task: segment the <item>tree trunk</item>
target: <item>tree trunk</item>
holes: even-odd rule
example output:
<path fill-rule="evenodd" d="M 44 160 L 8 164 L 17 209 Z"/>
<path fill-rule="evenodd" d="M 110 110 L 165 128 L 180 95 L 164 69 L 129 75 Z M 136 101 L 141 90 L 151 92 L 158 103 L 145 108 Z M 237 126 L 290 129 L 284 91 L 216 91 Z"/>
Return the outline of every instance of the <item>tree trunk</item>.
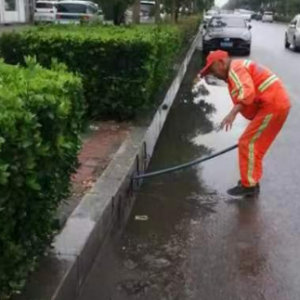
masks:
<path fill-rule="evenodd" d="M 194 1 L 193 1 L 192 5 L 193 3 L 193 13 L 198 13 L 198 4 L 196 0 Z"/>
<path fill-rule="evenodd" d="M 155 21 L 156 23 L 160 23 L 161 20 L 160 15 L 160 0 L 156 0 L 155 3 Z"/>
<path fill-rule="evenodd" d="M 289 15 L 289 9 L 290 11 L 289 7 L 289 3 L 290 5 L 289 0 L 284 0 L 286 1 L 285 6 L 285 11 L 286 15 Z"/>
<path fill-rule="evenodd" d="M 196 13 L 195 12 L 195 3 L 194 2 L 196 1 L 191 0 L 190 3 L 189 15 L 190 14 Z"/>
<path fill-rule="evenodd" d="M 181 5 L 181 2 L 177 0 L 176 1 L 175 16 L 175 23 L 177 23 L 179 18 L 180 9 Z M 181 13 L 183 16 L 184 12 L 183 9 Z"/>
<path fill-rule="evenodd" d="M 122 14 L 121 7 L 119 3 L 117 3 L 113 5 L 113 20 L 115 25 L 119 26 L 122 22 L 123 17 Z"/>
<path fill-rule="evenodd" d="M 175 16 L 175 23 L 177 23 L 179 18 L 179 9 L 180 8 L 176 7 Z"/>
<path fill-rule="evenodd" d="M 172 0 L 171 7 L 171 17 L 172 23 L 176 23 L 176 11 L 177 9 L 176 0 Z"/>
<path fill-rule="evenodd" d="M 133 23 L 135 24 L 139 24 L 140 22 L 140 0 L 135 0 L 134 4 L 133 5 Z"/>

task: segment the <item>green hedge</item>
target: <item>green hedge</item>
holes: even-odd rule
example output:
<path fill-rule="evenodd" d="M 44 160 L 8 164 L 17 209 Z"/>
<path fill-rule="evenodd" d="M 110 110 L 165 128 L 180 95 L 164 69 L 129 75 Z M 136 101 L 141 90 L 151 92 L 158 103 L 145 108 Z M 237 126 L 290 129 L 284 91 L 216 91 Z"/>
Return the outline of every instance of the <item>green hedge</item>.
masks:
<path fill-rule="evenodd" d="M 289 23 L 293 20 L 294 16 L 279 15 L 275 15 L 274 18 L 275 21 L 285 23 Z"/>
<path fill-rule="evenodd" d="M 57 64 L 53 65 L 52 70 L 46 70 L 39 66 L 32 60 L 27 60 L 28 68 L 9 66 L 0 61 L 0 218 L 1 222 L 0 231 L 0 300 L 5 299 L 13 291 L 19 290 L 24 285 L 27 275 L 34 267 L 37 257 L 42 254 L 51 241 L 54 231 L 56 209 L 61 201 L 68 195 L 71 175 L 77 167 L 77 155 L 80 145 L 79 133 L 81 129 L 83 106 L 83 97 L 81 79 L 67 72 L 64 67 Z"/>
<path fill-rule="evenodd" d="M 24 63 L 24 56 L 36 56 L 39 63 L 48 68 L 53 56 L 68 66 L 69 70 L 77 72 L 82 75 L 86 101 L 88 105 L 88 113 L 90 117 L 100 117 L 120 119 L 126 119 L 134 117 L 140 110 L 153 105 L 153 95 L 166 78 L 175 56 L 181 48 L 194 33 L 199 23 L 199 18 L 192 18 L 181 22 L 179 26 L 164 25 L 158 26 L 150 25 L 126 27 L 102 26 L 97 25 L 91 26 L 49 26 L 18 33 L 3 34 L 0 40 L 0 51 L 6 62 L 11 64 Z"/>
<path fill-rule="evenodd" d="M 199 15 L 193 15 L 195 16 L 191 16 L 180 19 L 179 20 L 177 25 L 181 35 L 181 40 L 183 41 L 183 45 L 187 45 L 187 44 L 195 34 L 201 23 L 202 19 Z"/>
<path fill-rule="evenodd" d="M 60 202 L 68 195 L 71 175 L 77 167 L 77 155 L 80 145 L 79 135 L 85 109 L 83 91 L 88 102 L 88 109 L 90 116 L 114 117 L 120 119 L 132 117 L 140 110 L 153 104 L 153 96 L 168 74 L 174 58 L 177 53 L 190 39 L 199 23 L 197 18 L 182 21 L 179 25 L 145 26 L 123 28 L 94 26 L 88 27 L 73 26 L 40 28 L 22 33 L 3 34 L 0 41 L 1 54 L 10 64 L 20 64 L 28 67 L 13 66 L 0 62 L 0 263 L 0 299 L 3 300 L 13 292 L 21 289 L 29 272 L 33 270 L 37 259 L 51 242 L 55 228 L 55 213 Z M 66 67 L 52 62 L 52 58 L 65 63 L 68 69 L 79 73 L 81 78 L 67 72 Z M 49 69 L 42 68 L 32 59 L 25 59 L 25 55 L 35 55 L 40 63 Z"/>

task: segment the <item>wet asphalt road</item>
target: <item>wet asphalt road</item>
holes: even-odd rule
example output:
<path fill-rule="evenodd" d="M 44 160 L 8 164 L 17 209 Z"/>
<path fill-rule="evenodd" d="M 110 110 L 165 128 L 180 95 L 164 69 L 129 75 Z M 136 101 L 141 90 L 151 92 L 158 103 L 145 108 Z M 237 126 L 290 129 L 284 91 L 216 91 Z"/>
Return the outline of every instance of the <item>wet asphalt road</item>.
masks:
<path fill-rule="evenodd" d="M 239 180 L 236 151 L 194 168 L 182 172 L 159 177 L 144 182 L 126 228 L 122 235 L 110 240 L 105 248 L 96 260 L 94 267 L 84 286 L 79 300 L 123 300 L 132 299 L 155 300 L 286 300 L 300 300 L 300 143 L 299 139 L 300 117 L 300 54 L 284 49 L 284 25 L 253 23 L 253 44 L 252 59 L 269 67 L 283 79 L 291 96 L 293 107 L 289 120 L 265 160 L 265 171 L 260 197 L 235 202 L 226 195 L 226 190 Z M 209 96 L 191 93 L 192 80 L 201 65 L 201 52 L 197 52 L 194 56 L 185 79 L 158 144 L 150 169 L 154 170 L 195 159 L 234 144 L 246 125 L 246 121 L 241 118 L 237 119 L 233 129 L 230 133 L 213 131 L 216 126 L 232 106 L 225 86 L 207 85 Z M 135 221 L 136 215 L 148 215 L 149 221 Z"/>

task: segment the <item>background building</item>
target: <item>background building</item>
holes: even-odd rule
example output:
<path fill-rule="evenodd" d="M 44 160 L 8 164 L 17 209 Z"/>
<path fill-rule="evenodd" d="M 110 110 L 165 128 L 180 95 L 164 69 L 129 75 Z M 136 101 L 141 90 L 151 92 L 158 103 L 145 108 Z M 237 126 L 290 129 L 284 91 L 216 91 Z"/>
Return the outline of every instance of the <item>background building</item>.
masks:
<path fill-rule="evenodd" d="M 0 0 L 0 24 L 26 23 L 27 23 L 31 21 L 34 8 L 34 0 Z"/>

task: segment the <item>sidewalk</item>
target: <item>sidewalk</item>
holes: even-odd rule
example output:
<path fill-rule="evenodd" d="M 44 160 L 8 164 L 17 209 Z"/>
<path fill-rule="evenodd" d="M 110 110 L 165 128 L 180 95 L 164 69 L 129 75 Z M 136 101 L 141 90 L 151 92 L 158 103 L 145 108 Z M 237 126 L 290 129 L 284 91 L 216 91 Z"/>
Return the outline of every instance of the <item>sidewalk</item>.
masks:
<path fill-rule="evenodd" d="M 76 174 L 73 175 L 72 182 L 72 193 L 69 199 L 62 203 L 59 209 L 58 218 L 61 226 L 63 226 L 82 198 L 94 185 L 97 180 L 105 170 L 124 141 L 132 129 L 128 124 L 109 121 L 110 122 L 99 122 L 89 126 L 87 132 L 85 132 L 83 139 L 83 145 L 78 157 L 80 166 L 79 167 Z"/>

